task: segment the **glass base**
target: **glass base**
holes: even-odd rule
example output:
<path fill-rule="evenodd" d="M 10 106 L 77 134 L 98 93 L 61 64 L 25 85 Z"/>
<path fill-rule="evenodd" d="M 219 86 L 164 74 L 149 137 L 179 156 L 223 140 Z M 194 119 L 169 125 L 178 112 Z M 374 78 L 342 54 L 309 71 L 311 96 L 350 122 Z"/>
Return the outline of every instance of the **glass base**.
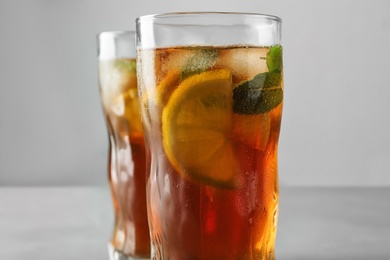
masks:
<path fill-rule="evenodd" d="M 125 255 L 121 252 L 117 250 L 109 243 L 108 244 L 108 249 L 109 259 L 112 260 L 150 260 L 150 258 L 143 258 L 133 257 Z"/>

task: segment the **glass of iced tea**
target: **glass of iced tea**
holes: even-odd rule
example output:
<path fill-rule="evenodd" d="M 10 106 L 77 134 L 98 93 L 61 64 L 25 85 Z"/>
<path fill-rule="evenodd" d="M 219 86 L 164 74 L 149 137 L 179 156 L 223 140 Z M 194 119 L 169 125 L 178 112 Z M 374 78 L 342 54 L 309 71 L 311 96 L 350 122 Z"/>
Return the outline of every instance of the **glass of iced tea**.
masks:
<path fill-rule="evenodd" d="M 278 214 L 278 183 L 277 152 L 283 101 L 283 74 L 280 18 L 268 15 L 233 13 L 170 13 L 158 15 L 143 16 L 137 19 L 137 59 L 139 100 L 147 147 L 147 156 L 151 161 L 151 167 L 146 177 L 147 205 L 152 247 L 151 259 L 191 260 L 275 259 L 274 248 Z"/>
<path fill-rule="evenodd" d="M 146 200 L 145 181 L 146 163 L 144 138 L 138 105 L 135 50 L 135 32 L 127 31 L 120 32 L 103 32 L 98 35 L 98 55 L 100 91 L 102 104 L 108 131 L 109 141 L 108 176 L 114 210 L 115 221 L 112 235 L 109 245 L 110 260 L 141 259 L 148 258 L 150 254 L 150 244 L 148 224 L 146 210 Z"/>

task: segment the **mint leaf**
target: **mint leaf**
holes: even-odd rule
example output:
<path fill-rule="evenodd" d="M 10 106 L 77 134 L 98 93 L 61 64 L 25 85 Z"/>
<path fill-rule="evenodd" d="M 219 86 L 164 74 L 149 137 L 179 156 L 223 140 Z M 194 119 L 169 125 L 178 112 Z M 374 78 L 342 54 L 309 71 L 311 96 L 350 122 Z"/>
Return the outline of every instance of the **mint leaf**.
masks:
<path fill-rule="evenodd" d="M 270 49 L 266 56 L 266 61 L 269 72 L 278 71 L 276 72 L 281 72 L 283 68 L 282 55 L 282 46 L 278 45 L 275 45 Z"/>
<path fill-rule="evenodd" d="M 250 80 L 243 83 L 233 90 L 233 112 L 240 114 L 254 114 L 265 113 L 271 110 L 280 104 L 283 100 L 283 91 L 281 87 L 282 73 L 282 47 L 278 45 L 271 48 L 266 57 L 267 65 L 269 72 L 260 73 Z"/>
<path fill-rule="evenodd" d="M 282 73 L 280 72 L 268 72 L 266 78 L 264 82 L 264 88 L 270 88 L 274 87 L 278 88 L 282 87 L 280 85 L 282 78 Z"/>
<path fill-rule="evenodd" d="M 281 76 L 280 73 L 260 73 L 251 80 L 246 82 L 245 82 L 233 90 L 233 112 L 240 114 L 254 114 L 265 113 L 271 110 L 281 103 L 283 99 L 283 91 L 280 85 L 280 80 Z M 279 81 L 275 80 L 279 79 Z"/>
<path fill-rule="evenodd" d="M 136 60 L 134 59 L 117 59 L 119 60 L 115 60 L 115 67 L 119 70 L 126 72 L 135 72 L 136 70 Z"/>
<path fill-rule="evenodd" d="M 210 68 L 215 64 L 216 60 L 219 56 L 219 51 L 216 49 L 209 49 L 203 48 L 205 49 L 200 49 L 196 50 L 194 55 L 186 61 L 185 65 L 183 66 L 181 76 L 181 80 L 182 80 L 192 75 L 200 73 Z"/>

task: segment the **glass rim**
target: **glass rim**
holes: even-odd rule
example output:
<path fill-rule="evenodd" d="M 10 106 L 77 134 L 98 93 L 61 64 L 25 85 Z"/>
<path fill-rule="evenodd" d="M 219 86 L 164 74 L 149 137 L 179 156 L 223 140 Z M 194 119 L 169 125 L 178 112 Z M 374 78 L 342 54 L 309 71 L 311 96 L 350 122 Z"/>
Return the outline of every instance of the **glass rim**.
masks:
<path fill-rule="evenodd" d="M 118 36 L 129 35 L 134 34 L 135 36 L 136 31 L 134 30 L 116 30 L 114 31 L 103 31 L 98 33 L 97 36 L 98 38 L 105 37 L 114 37 Z"/>
<path fill-rule="evenodd" d="M 163 18 L 169 18 L 195 16 L 213 16 L 211 15 L 218 16 L 234 16 L 239 17 L 237 16 L 246 17 L 255 17 L 272 20 L 281 23 L 282 19 L 279 17 L 275 15 L 265 14 L 260 13 L 240 12 L 206 12 L 200 11 L 198 12 L 172 12 L 157 14 L 152 14 L 140 16 L 136 18 L 136 23 L 138 23 L 144 21 L 152 21 L 159 20 Z"/>

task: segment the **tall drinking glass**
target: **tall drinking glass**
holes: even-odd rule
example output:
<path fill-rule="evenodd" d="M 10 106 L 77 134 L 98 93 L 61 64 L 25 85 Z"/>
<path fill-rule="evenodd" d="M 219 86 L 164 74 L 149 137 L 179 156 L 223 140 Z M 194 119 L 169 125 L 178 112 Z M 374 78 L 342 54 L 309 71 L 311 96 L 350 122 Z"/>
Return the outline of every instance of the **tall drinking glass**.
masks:
<path fill-rule="evenodd" d="M 98 35 L 98 49 L 99 77 L 101 98 L 107 126 L 109 139 L 109 161 L 108 176 L 114 209 L 115 221 L 112 236 L 109 245 L 110 260 L 139 259 L 149 257 L 150 253 L 150 245 L 149 232 L 146 212 L 145 175 L 146 170 L 145 149 L 143 131 L 139 113 L 138 104 L 135 50 L 135 32 L 104 32 Z"/>
<path fill-rule="evenodd" d="M 146 183 L 149 226 L 151 230 L 152 258 L 177 260 L 196 259 L 208 260 L 225 259 L 275 259 L 274 246 L 277 226 L 278 196 L 277 152 L 283 101 L 283 79 L 281 33 L 281 20 L 275 16 L 256 14 L 222 13 L 170 13 L 159 15 L 144 16 L 137 19 L 137 58 L 139 99 L 147 146 L 147 157 L 151 159 L 151 169 L 147 174 Z"/>

